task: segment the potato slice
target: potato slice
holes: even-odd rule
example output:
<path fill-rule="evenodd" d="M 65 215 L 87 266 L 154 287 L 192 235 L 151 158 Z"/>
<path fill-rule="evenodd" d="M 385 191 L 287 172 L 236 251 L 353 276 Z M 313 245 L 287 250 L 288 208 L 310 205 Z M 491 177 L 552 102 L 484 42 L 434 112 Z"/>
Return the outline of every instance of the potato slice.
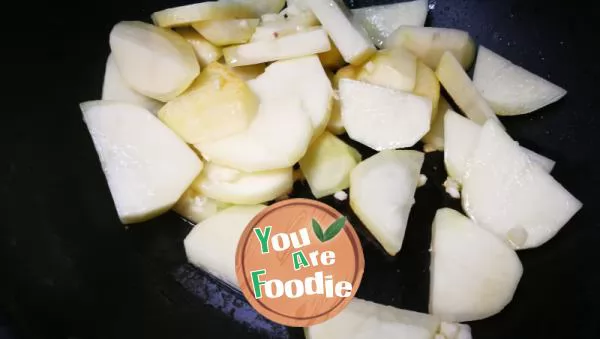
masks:
<path fill-rule="evenodd" d="M 195 266 L 213 275 L 233 287 L 239 289 L 235 268 L 235 259 L 238 242 L 248 223 L 266 206 L 262 205 L 247 205 L 245 206 L 233 206 L 223 210 L 209 218 L 196 225 L 184 240 L 184 245 L 186 256 L 189 262 Z"/>
<path fill-rule="evenodd" d="M 294 59 L 279 61 L 268 66 L 263 74 L 253 82 L 253 88 L 275 100 L 282 99 L 299 102 L 311 120 L 313 128 L 312 140 L 316 139 L 325 129 L 329 120 L 333 97 L 333 89 L 325 71 L 316 55 Z"/>
<path fill-rule="evenodd" d="M 320 85 L 320 81 L 316 81 L 322 72 L 327 86 L 331 86 L 316 56 L 277 62 L 270 65 L 262 76 L 247 82 L 260 99 L 260 105 L 256 116 L 246 131 L 212 142 L 195 144 L 205 158 L 215 163 L 247 172 L 253 172 L 284 168 L 293 166 L 305 153 L 314 133 L 313 121 L 311 119 L 315 113 L 319 114 L 322 111 L 307 110 L 315 107 L 322 108 L 323 99 L 315 100 L 313 93 L 318 98 L 326 97 L 327 93 Z M 290 80 L 289 76 L 297 73 L 302 74 L 301 77 Z M 279 66 L 279 62 L 286 65 Z"/>
<path fill-rule="evenodd" d="M 202 162 L 186 144 L 147 110 L 136 105 L 112 101 L 88 101 L 80 105 L 84 120 L 91 136 L 102 166 L 119 217 L 124 224 L 140 222 L 150 219 L 170 209 L 175 203 L 202 169 Z"/>
<path fill-rule="evenodd" d="M 310 9 L 317 17 L 343 56 L 345 61 L 351 64 L 359 65 L 370 58 L 374 54 L 376 50 L 362 27 L 354 25 L 349 18 L 351 14 L 342 1 L 336 0 L 306 0 L 306 3 Z"/>
<path fill-rule="evenodd" d="M 413 146 L 429 131 L 431 115 L 431 100 L 408 93 L 349 79 L 343 79 L 339 82 L 342 118 L 345 128 L 351 138 L 368 146 L 375 150 L 393 149 Z"/>
<path fill-rule="evenodd" d="M 331 47 L 327 33 L 321 29 L 314 29 L 308 31 L 296 33 L 271 40 L 259 41 L 225 48 L 223 52 L 227 64 L 233 67 L 249 65 L 299 57 L 320 53 L 328 51 Z"/>
<path fill-rule="evenodd" d="M 455 102 L 465 114 L 465 115 L 478 124 L 483 125 L 488 119 L 500 124 L 500 122 L 494 112 L 473 84 L 471 80 L 454 56 L 447 51 L 442 57 L 436 72 L 438 79 Z"/>
<path fill-rule="evenodd" d="M 196 22 L 210 20 L 237 19 L 244 18 L 256 18 L 257 14 L 249 7 L 235 3 L 211 1 L 204 2 L 176 7 L 170 8 L 152 13 L 152 19 L 154 24 L 160 27 L 169 27 L 186 26 Z"/>
<path fill-rule="evenodd" d="M 270 13 L 278 13 L 282 10 L 286 3 L 286 0 L 221 0 L 221 2 L 230 3 L 236 3 L 244 6 L 250 9 L 255 13 L 259 15 L 262 15 Z"/>
<path fill-rule="evenodd" d="M 262 18 L 260 23 L 250 41 L 256 41 L 271 40 L 288 35 L 309 30 L 315 26 L 321 25 L 312 12 L 308 11 L 302 11 L 304 12 L 299 12 L 293 15 L 284 14 L 272 15 L 267 18 Z"/>
<path fill-rule="evenodd" d="M 344 134 L 345 130 L 341 114 L 341 105 L 339 95 L 334 95 L 334 99 L 332 105 L 332 109 L 330 119 L 327 126 L 327 130 L 336 135 Z M 359 67 L 348 65 L 338 70 L 331 80 L 335 91 L 337 92 L 339 88 L 339 81 L 344 78 L 351 79 L 355 80 L 359 71 Z"/>
<path fill-rule="evenodd" d="M 490 233 L 475 224 L 468 218 L 449 208 L 444 208 L 437 211 L 433 224 L 431 252 L 431 262 L 430 313 L 440 316 L 443 321 L 471 321 L 486 318 L 501 311 L 512 299 L 523 272 L 523 267 L 516 253 L 507 245 Z"/>
<path fill-rule="evenodd" d="M 206 142 L 220 139 L 243 131 L 248 127 L 259 107 L 259 100 L 243 80 L 234 74 L 227 66 L 214 62 L 207 66 L 189 90 L 177 98 L 169 102 L 159 111 L 158 115 L 161 120 L 183 138 L 188 143 Z"/>
<path fill-rule="evenodd" d="M 389 255 L 396 255 L 401 249 L 410 211 L 414 202 L 414 197 L 420 172 L 424 159 L 424 154 L 416 151 L 402 150 L 385 150 L 360 163 L 351 173 L 350 184 L 350 205 L 352 209 Z"/>
<path fill-rule="evenodd" d="M 196 31 L 188 27 L 177 28 L 176 32 L 184 38 L 193 48 L 197 57 L 198 61 L 202 67 L 206 67 L 207 65 L 220 59 L 222 55 L 221 49 L 215 46 L 208 41 L 203 37 Z"/>
<path fill-rule="evenodd" d="M 414 1 L 401 2 L 392 4 L 372 6 L 352 10 L 353 17 L 353 21 L 364 27 L 367 33 L 375 45 L 381 49 L 387 37 L 401 26 L 424 26 L 428 10 L 428 0 L 412 0 Z"/>
<path fill-rule="evenodd" d="M 254 65 L 243 66 L 235 67 L 230 67 L 231 71 L 243 80 L 246 81 L 254 79 L 263 74 L 266 68 L 266 64 L 256 64 Z"/>
<path fill-rule="evenodd" d="M 123 79 L 137 92 L 160 101 L 166 102 L 181 94 L 192 82 L 200 70 L 194 51 L 190 44 L 175 32 L 137 21 L 123 21 L 114 26 L 110 34 L 110 47 L 116 63 Z"/>
<path fill-rule="evenodd" d="M 450 177 L 458 183 L 462 183 L 467 171 L 468 163 L 480 139 L 481 127 L 472 121 L 449 109 L 445 115 L 444 122 L 444 150 L 445 148 L 444 158 L 447 171 Z M 520 147 L 523 152 L 534 162 L 547 172 L 551 171 L 554 165 L 554 161 L 525 148 Z"/>
<path fill-rule="evenodd" d="M 192 24 L 192 27 L 210 42 L 217 46 L 224 46 L 245 43 L 249 41 L 259 23 L 259 19 L 231 19 L 227 20 L 210 20 L 197 22 Z"/>
<path fill-rule="evenodd" d="M 438 105 L 437 109 L 437 113 L 429 131 L 423 138 L 424 148 L 425 152 L 436 151 L 444 151 L 444 123 L 446 112 L 451 108 L 449 104 L 443 96 L 440 96 Z"/>
<path fill-rule="evenodd" d="M 475 46 L 473 41 L 467 32 L 455 29 L 443 28 L 402 26 L 392 33 L 388 38 L 384 44 L 385 48 L 389 48 L 397 46 L 403 47 L 410 51 L 414 54 L 429 67 L 433 69 L 437 68 L 442 55 L 447 51 L 454 55 L 464 69 L 468 69 L 474 60 L 475 54 Z"/>
<path fill-rule="evenodd" d="M 190 188 L 188 188 L 173 207 L 173 210 L 182 217 L 195 224 L 202 222 L 204 220 L 209 218 L 224 209 L 230 206 L 230 204 L 225 203 L 214 200 L 203 195 Z"/>
<path fill-rule="evenodd" d="M 320 137 L 315 140 L 308 149 L 306 155 L 299 161 L 300 167 L 305 177 L 314 196 L 318 198 L 333 194 L 349 187 L 350 183 L 350 173 L 360 160 L 355 158 L 355 154 L 360 154 L 354 149 L 327 131 L 322 133 Z"/>
<path fill-rule="evenodd" d="M 417 72 L 417 58 L 411 53 L 402 48 L 395 48 L 378 51 L 368 62 L 366 62 L 361 68 L 356 79 L 376 85 L 390 88 L 402 91 L 412 92 L 415 87 Z"/>
<path fill-rule="evenodd" d="M 482 128 L 479 141 L 467 166 L 466 174 L 463 181 L 462 203 L 467 214 L 481 226 L 489 230 L 502 239 L 509 241 L 516 248 L 530 248 L 540 246 L 550 239 L 573 217 L 582 206 L 581 202 L 574 197 L 559 183 L 529 158 L 501 127 L 489 120 Z"/>
<path fill-rule="evenodd" d="M 510 116 L 530 113 L 559 100 L 567 94 L 566 90 L 537 75 L 532 73 L 484 47 L 480 45 L 473 80 L 475 86 L 497 114 Z"/>
<path fill-rule="evenodd" d="M 438 104 L 440 96 L 440 85 L 434 71 L 419 60 L 417 63 L 416 75 L 416 79 L 414 88 L 413 93 L 417 95 L 429 98 L 432 102 L 432 121 L 434 121 L 438 112 Z"/>
<path fill-rule="evenodd" d="M 210 198 L 223 202 L 242 205 L 264 203 L 288 193 L 292 190 L 293 182 L 292 167 L 275 170 L 250 173 L 247 173 L 212 163 L 207 163 L 201 175 L 196 179 L 192 185 L 195 190 Z"/>
<path fill-rule="evenodd" d="M 305 328 L 305 335 L 307 339 L 338 339 L 361 338 L 375 338 L 432 339 L 440 325 L 439 317 L 375 303 L 357 298 L 353 298 L 346 308 L 336 316 L 322 323 Z"/>
<path fill-rule="evenodd" d="M 145 96 L 135 91 L 123 80 L 113 57 L 111 53 L 107 59 L 102 92 L 102 100 L 110 100 L 131 103 L 144 108 L 155 114 L 163 104 L 161 102 Z"/>

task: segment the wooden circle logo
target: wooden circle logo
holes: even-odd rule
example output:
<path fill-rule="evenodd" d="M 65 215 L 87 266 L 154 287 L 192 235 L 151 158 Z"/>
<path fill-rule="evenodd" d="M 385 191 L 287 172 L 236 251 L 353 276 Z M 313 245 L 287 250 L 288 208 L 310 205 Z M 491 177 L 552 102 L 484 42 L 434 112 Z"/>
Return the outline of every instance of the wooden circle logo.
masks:
<path fill-rule="evenodd" d="M 242 235 L 238 245 L 236 257 L 236 274 L 241 289 L 246 298 L 257 311 L 271 320 L 288 326 L 305 327 L 320 323 L 338 314 L 353 298 L 360 284 L 364 269 L 364 257 L 360 242 L 352 226 L 343 215 L 327 205 L 314 200 L 300 199 L 290 199 L 267 207 L 250 222 Z"/>

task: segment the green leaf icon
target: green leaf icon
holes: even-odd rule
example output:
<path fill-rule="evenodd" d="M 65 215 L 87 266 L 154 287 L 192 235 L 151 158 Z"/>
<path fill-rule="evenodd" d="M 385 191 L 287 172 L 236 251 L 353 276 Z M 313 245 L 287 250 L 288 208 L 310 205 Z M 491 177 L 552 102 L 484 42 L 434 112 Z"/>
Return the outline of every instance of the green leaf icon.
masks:
<path fill-rule="evenodd" d="M 322 242 L 324 242 L 324 235 L 321 227 L 317 220 L 316 221 L 313 217 L 312 222 L 312 227 L 315 234 L 318 239 Z"/>
<path fill-rule="evenodd" d="M 327 241 L 332 239 L 342 230 L 344 226 L 346 221 L 346 217 L 342 216 L 333 222 L 326 230 L 324 236 L 324 241 Z"/>

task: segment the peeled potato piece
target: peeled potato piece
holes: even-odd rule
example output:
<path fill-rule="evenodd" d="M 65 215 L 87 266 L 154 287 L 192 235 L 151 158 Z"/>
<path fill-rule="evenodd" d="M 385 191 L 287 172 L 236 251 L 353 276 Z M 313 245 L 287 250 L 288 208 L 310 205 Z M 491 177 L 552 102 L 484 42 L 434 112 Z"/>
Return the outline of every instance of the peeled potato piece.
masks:
<path fill-rule="evenodd" d="M 293 184 L 292 167 L 276 170 L 248 173 L 211 163 L 207 163 L 202 173 L 194 182 L 192 186 L 195 190 L 210 198 L 227 203 L 238 204 L 255 204 L 267 202 L 291 191 Z"/>
<path fill-rule="evenodd" d="M 282 10 L 286 3 L 286 0 L 221 0 L 221 2 L 230 3 L 236 3 L 244 6 L 249 8 L 255 13 L 259 15 L 270 13 L 277 13 Z"/>
<path fill-rule="evenodd" d="M 467 74 L 460 65 L 454 56 L 447 51 L 442 57 L 436 72 L 437 77 L 446 90 L 450 95 L 454 101 L 469 118 L 478 124 L 482 125 L 489 119 L 499 124 L 501 124 L 494 112 L 475 87 Z"/>
<path fill-rule="evenodd" d="M 573 196 L 559 183 L 529 158 L 501 127 L 490 120 L 483 126 L 478 143 L 468 164 L 463 182 L 462 203 L 467 214 L 481 226 L 491 231 L 499 237 L 508 241 L 516 248 L 530 248 L 539 246 L 551 239 L 576 213 L 582 207 L 582 203 Z"/>
<path fill-rule="evenodd" d="M 217 46 L 224 46 L 248 42 L 253 34 L 259 22 L 259 19 L 231 19 L 227 20 L 210 20 L 197 22 L 192 24 L 192 27 L 211 43 Z"/>
<path fill-rule="evenodd" d="M 436 114 L 434 120 L 428 133 L 424 136 L 422 140 L 425 143 L 424 148 L 425 152 L 432 151 L 444 151 L 444 124 L 445 116 L 448 110 L 450 110 L 450 106 L 446 99 L 442 96 L 440 96 Z"/>
<path fill-rule="evenodd" d="M 351 64 L 357 65 L 361 64 L 374 54 L 376 50 L 363 28 L 352 23 L 350 17 L 351 15 L 349 11 L 341 1 L 333 0 L 306 0 L 306 3 L 310 9 L 317 17 L 339 50 L 345 61 Z"/>
<path fill-rule="evenodd" d="M 137 92 L 160 101 L 167 102 L 180 94 L 193 82 L 200 70 L 193 48 L 187 41 L 175 32 L 138 21 L 123 21 L 114 26 L 110 34 L 110 47 L 116 63 L 123 79 Z"/>
<path fill-rule="evenodd" d="M 311 30 L 288 35 L 271 40 L 257 41 L 235 46 L 228 47 L 223 50 L 224 56 L 227 64 L 234 67 L 256 64 L 311 55 L 328 51 L 331 47 L 327 33 L 321 29 L 313 29 Z"/>
<path fill-rule="evenodd" d="M 449 109 L 444 116 L 444 150 L 444 158 L 447 171 L 450 177 L 454 179 L 457 183 L 462 183 L 467 172 L 468 164 L 479 141 L 482 127 L 472 121 Z M 533 162 L 539 165 L 545 172 L 550 172 L 554 165 L 554 161 L 525 148 L 519 147 L 529 158 Z"/>
<path fill-rule="evenodd" d="M 260 99 L 259 109 L 248 129 L 243 132 L 212 142 L 194 144 L 209 161 L 247 172 L 261 171 L 291 167 L 303 156 L 320 123 L 326 124 L 329 114 L 328 107 L 332 90 L 328 79 L 317 57 L 312 56 L 276 62 L 270 65 L 262 75 L 247 83 Z"/>
<path fill-rule="evenodd" d="M 176 213 L 193 223 L 196 224 L 214 215 L 221 210 L 230 206 L 229 204 L 214 200 L 203 195 L 190 188 L 188 188 L 173 207 L 173 209 Z"/>
<path fill-rule="evenodd" d="M 475 46 L 473 41 L 467 32 L 455 29 L 445 28 L 402 26 L 395 31 L 389 36 L 384 44 L 385 48 L 389 48 L 397 46 L 403 47 L 410 51 L 414 54 L 429 67 L 433 69 L 437 68 L 442 55 L 446 52 L 451 53 L 458 61 L 464 69 L 468 69 L 474 60 L 475 54 Z"/>
<path fill-rule="evenodd" d="M 307 339 L 334 339 L 373 338 L 432 339 L 436 333 L 440 323 L 439 317 L 375 303 L 357 298 L 354 298 L 343 311 L 336 316 L 322 323 L 305 328 L 305 335 Z"/>
<path fill-rule="evenodd" d="M 253 41 L 271 40 L 288 35 L 309 30 L 315 26 L 320 25 L 313 13 L 309 11 L 305 11 L 294 14 L 294 15 L 283 14 L 273 15 L 267 19 L 263 18 L 260 24 L 257 28 L 251 39 Z"/>
<path fill-rule="evenodd" d="M 510 116 L 530 113 L 561 99 L 567 92 L 562 88 L 537 75 L 532 73 L 484 47 L 480 45 L 473 80 L 475 86 L 497 114 Z"/>
<path fill-rule="evenodd" d="M 112 101 L 91 101 L 80 104 L 84 120 L 94 143 L 119 217 L 124 224 L 136 223 L 150 219 L 170 209 L 175 203 L 202 169 L 202 162 L 190 148 L 172 131 L 165 126 L 152 114 L 143 108 L 132 104 Z"/>
<path fill-rule="evenodd" d="M 361 67 L 356 80 L 367 82 L 376 85 L 403 91 L 412 92 L 415 86 L 417 75 L 417 59 L 413 54 L 400 47 L 378 51 L 374 56 Z"/>
<path fill-rule="evenodd" d="M 512 299 L 523 272 L 523 268 L 517 255 L 508 245 L 458 212 L 448 208 L 444 208 L 437 211 L 433 223 L 431 253 L 430 313 L 438 316 L 445 321 L 471 321 L 486 318 L 500 312 Z"/>
<path fill-rule="evenodd" d="M 268 66 L 263 74 L 253 82 L 253 87 L 265 96 L 269 96 L 274 100 L 282 99 L 299 102 L 311 120 L 313 128 L 312 141 L 316 138 L 324 131 L 329 120 L 333 97 L 333 89 L 328 77 L 317 56 L 308 56 L 306 57 L 279 61 Z"/>
<path fill-rule="evenodd" d="M 364 27 L 372 41 L 376 46 L 381 48 L 388 36 L 401 26 L 424 26 L 428 10 L 428 0 L 415 0 L 384 5 L 380 5 L 361 8 L 356 9 L 352 9 L 353 20 Z"/>
<path fill-rule="evenodd" d="M 352 170 L 350 181 L 350 205 L 352 209 L 389 255 L 396 255 L 401 249 L 410 211 L 414 202 L 414 194 L 416 190 L 420 172 L 424 159 L 424 154 L 416 151 L 402 150 L 387 150 L 378 153 L 362 162 Z"/>
<path fill-rule="evenodd" d="M 208 272 L 231 286 L 239 289 L 239 285 L 237 279 L 235 269 L 235 259 L 238 241 L 247 225 L 260 211 L 267 206 L 261 205 L 247 205 L 245 206 L 233 206 L 225 209 L 196 225 L 184 240 L 184 245 L 186 256 L 189 262 L 198 267 Z"/>
<path fill-rule="evenodd" d="M 114 58 L 111 53 L 107 60 L 105 71 L 102 93 L 102 100 L 109 100 L 125 102 L 134 104 L 144 108 L 155 114 L 163 104 L 161 102 L 145 96 L 132 89 L 123 79 L 114 60 Z"/>
<path fill-rule="evenodd" d="M 152 20 L 157 26 L 164 27 L 186 26 L 192 23 L 201 21 L 210 20 L 236 19 L 245 18 L 254 18 L 258 16 L 253 10 L 246 6 L 234 3 L 211 1 L 204 2 L 176 7 L 170 8 L 152 13 Z"/>
<path fill-rule="evenodd" d="M 331 115 L 327 126 L 327 130 L 336 135 L 344 134 L 345 130 L 341 114 L 341 106 L 339 94 L 334 96 L 332 106 Z M 339 81 L 344 78 L 349 79 L 355 79 L 359 71 L 359 67 L 348 65 L 338 70 L 332 78 L 332 83 L 333 87 L 336 92 L 339 90 Z"/>
<path fill-rule="evenodd" d="M 222 55 L 222 52 L 220 48 L 215 46 L 208 41 L 203 37 L 196 31 L 188 27 L 177 28 L 176 32 L 180 35 L 192 46 L 194 50 L 199 63 L 201 67 L 206 67 L 207 65 L 220 59 Z"/>
<path fill-rule="evenodd" d="M 420 140 L 429 130 L 431 117 L 431 100 L 408 93 L 349 79 L 341 79 L 340 84 L 340 93 L 342 117 L 345 128 L 351 138 L 368 146 L 375 150 L 393 149 L 412 146 Z"/>
<path fill-rule="evenodd" d="M 231 71 L 243 80 L 246 81 L 251 80 L 256 78 L 264 72 L 266 68 L 266 64 L 257 64 L 253 65 L 234 67 L 230 67 Z"/>
<path fill-rule="evenodd" d="M 414 89 L 412 92 L 417 95 L 429 98 L 432 102 L 432 121 L 435 121 L 438 111 L 438 104 L 440 96 L 440 85 L 434 71 L 423 63 L 418 60 L 416 71 L 416 79 Z"/>
<path fill-rule="evenodd" d="M 355 158 L 355 154 L 359 154 L 357 151 L 332 134 L 326 131 L 321 134 L 311 145 L 308 149 L 306 154 L 299 162 L 301 170 L 305 177 L 314 196 L 318 198 L 333 194 L 349 187 L 350 183 L 350 173 L 360 160 Z"/>
<path fill-rule="evenodd" d="M 163 122 L 177 133 L 188 143 L 206 142 L 216 140 L 244 131 L 251 123 L 259 107 L 259 100 L 245 82 L 230 70 L 227 66 L 214 62 L 207 66 L 188 91 L 177 98 L 169 102 L 159 111 L 158 116 Z"/>

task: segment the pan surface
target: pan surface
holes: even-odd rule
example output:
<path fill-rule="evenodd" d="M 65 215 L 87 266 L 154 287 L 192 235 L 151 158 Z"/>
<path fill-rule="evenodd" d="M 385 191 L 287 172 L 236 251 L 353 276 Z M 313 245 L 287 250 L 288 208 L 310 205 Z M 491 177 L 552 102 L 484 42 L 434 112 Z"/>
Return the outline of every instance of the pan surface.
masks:
<path fill-rule="evenodd" d="M 15 338 L 266 338 L 303 338 L 301 329 L 279 326 L 256 314 L 241 296 L 186 262 L 181 241 L 192 227 L 173 213 L 124 229 L 118 220 L 98 159 L 78 108 L 78 102 L 99 98 L 111 26 L 121 20 L 147 20 L 153 11 L 186 3 L 182 0 L 107 0 L 64 4 L 22 4 L 25 8 L 7 11 L 7 27 L 23 27 L 6 32 L 4 84 L 13 90 L 4 94 L 3 120 L 0 124 L 0 197 L 0 338 L 9 330 Z M 600 244 L 600 223 L 594 212 L 598 210 L 600 126 L 600 102 L 596 84 L 600 75 L 592 28 L 600 19 L 592 2 L 431 0 L 427 25 L 458 28 L 469 31 L 476 41 L 568 90 L 568 95 L 559 102 L 530 115 L 502 119 L 510 135 L 522 144 L 557 161 L 553 175 L 585 206 L 556 237 L 541 248 L 519 252 L 525 272 L 513 300 L 501 314 L 471 324 L 475 339 L 504 338 L 600 338 L 600 269 L 597 261 Z M 460 207 L 458 201 L 448 198 L 441 185 L 446 176 L 441 152 L 428 154 L 423 170 L 430 180 L 417 193 L 402 251 L 395 257 L 387 257 L 358 227 L 366 258 L 365 274 L 357 296 L 377 302 L 423 312 L 428 310 L 430 225 L 436 210 L 443 206 Z M 354 225 L 360 224 L 347 205 L 329 198 L 322 200 L 350 216 Z M 395 1 L 357 0 L 347 2 L 352 8 Z M 295 191 L 297 197 L 310 197 L 308 188 L 300 184 Z M 367 156 L 373 153 L 354 143 Z"/>

